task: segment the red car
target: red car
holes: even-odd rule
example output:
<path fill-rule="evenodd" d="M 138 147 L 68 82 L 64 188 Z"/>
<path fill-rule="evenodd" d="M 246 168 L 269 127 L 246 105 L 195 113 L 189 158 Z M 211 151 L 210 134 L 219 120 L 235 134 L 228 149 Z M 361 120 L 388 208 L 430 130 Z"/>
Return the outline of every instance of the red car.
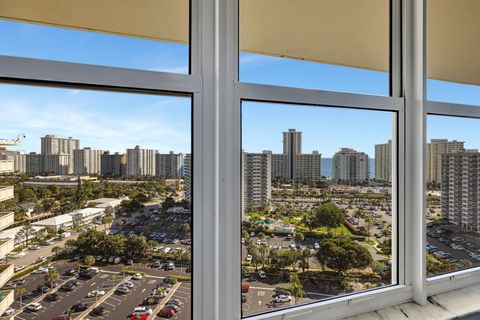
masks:
<path fill-rule="evenodd" d="M 128 319 L 131 320 L 147 320 L 149 316 L 148 314 L 143 314 L 141 315 L 133 315 Z"/>
<path fill-rule="evenodd" d="M 166 306 L 167 307 L 163 307 L 158 314 L 158 316 L 166 318 L 169 318 L 175 315 L 176 314 L 176 310 L 174 308 Z"/>

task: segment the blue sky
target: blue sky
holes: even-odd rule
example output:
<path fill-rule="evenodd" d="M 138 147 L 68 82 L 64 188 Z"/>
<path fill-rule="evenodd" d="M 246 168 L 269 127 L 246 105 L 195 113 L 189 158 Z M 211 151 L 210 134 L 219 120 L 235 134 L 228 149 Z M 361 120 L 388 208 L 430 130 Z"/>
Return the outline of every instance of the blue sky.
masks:
<path fill-rule="evenodd" d="M 5 85 L 0 85 L 0 137 L 13 137 L 20 133 L 27 133 L 27 138 L 20 149 L 27 151 L 40 151 L 40 136 L 51 134 L 80 138 L 81 146 L 114 151 L 122 151 L 137 144 L 164 152 L 171 150 L 182 152 L 190 152 L 190 99 L 147 95 Z M 303 152 L 318 150 L 326 157 L 331 157 L 339 147 L 351 147 L 374 156 L 374 144 L 383 143 L 392 138 L 392 113 L 385 112 L 319 107 L 313 107 L 245 102 L 242 111 L 243 149 L 252 152 L 267 150 L 281 152 L 282 132 L 291 127 L 303 132 Z M 188 73 L 188 46 L 184 45 L 12 22 L 0 21 L 0 54 L 121 67 L 181 73 Z M 380 95 L 388 95 L 388 75 L 385 73 L 310 62 L 248 54 L 240 54 L 240 81 Z M 430 117 L 428 138 L 445 138 L 466 140 L 468 148 L 477 148 L 478 135 L 477 120 Z M 480 87 L 429 81 L 429 99 L 480 105 Z"/>

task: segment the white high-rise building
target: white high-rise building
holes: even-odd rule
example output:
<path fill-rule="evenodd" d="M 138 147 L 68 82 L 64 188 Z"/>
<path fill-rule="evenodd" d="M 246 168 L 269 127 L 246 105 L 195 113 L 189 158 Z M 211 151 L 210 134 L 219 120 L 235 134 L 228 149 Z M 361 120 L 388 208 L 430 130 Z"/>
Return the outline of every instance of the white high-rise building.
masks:
<path fill-rule="evenodd" d="M 271 160 L 272 156 L 269 151 L 261 153 L 250 153 L 242 152 L 242 208 L 242 212 L 254 209 L 262 209 L 269 205 L 271 197 Z"/>
<path fill-rule="evenodd" d="M 172 151 L 167 154 L 162 154 L 158 153 L 156 156 L 156 175 L 168 178 L 175 178 L 177 179 L 183 177 L 184 165 L 184 156 L 182 153 L 176 154 Z"/>
<path fill-rule="evenodd" d="M 192 200 L 193 185 L 192 184 L 192 158 L 191 154 L 185 154 L 184 159 L 184 183 L 185 201 L 186 201 L 191 204 Z"/>
<path fill-rule="evenodd" d="M 82 149 L 74 150 L 74 175 L 97 174 L 101 174 L 101 156 L 104 151 L 102 150 L 93 150 L 90 148 L 86 148 Z"/>
<path fill-rule="evenodd" d="M 480 153 L 476 150 L 459 151 L 441 154 L 441 163 L 442 181 L 441 188 L 442 192 L 441 201 L 442 215 L 449 220 L 449 222 L 460 226 L 469 231 L 480 233 Z"/>
<path fill-rule="evenodd" d="M 339 181 L 351 182 L 355 183 L 367 181 L 369 177 L 369 159 L 368 155 L 363 152 L 358 152 L 353 149 L 347 148 L 341 148 L 334 156 L 332 160 L 332 171 L 333 179 Z"/>
<path fill-rule="evenodd" d="M 464 150 L 464 142 L 455 140 L 449 141 L 446 139 L 432 139 L 427 145 L 427 181 L 431 182 L 440 183 L 442 180 L 442 167 L 441 163 L 442 159 L 442 154 L 449 153 L 453 153 Z"/>
<path fill-rule="evenodd" d="M 1 151 L 0 152 L 0 160 L 12 160 L 14 164 L 14 171 L 20 173 L 26 173 L 26 156 L 23 152 L 10 150 L 3 150 Z"/>
<path fill-rule="evenodd" d="M 155 176 L 156 172 L 156 155 L 159 151 L 152 149 L 141 149 L 138 145 L 133 149 L 127 149 L 127 174 L 130 176 Z"/>
<path fill-rule="evenodd" d="M 375 144 L 375 179 L 391 182 L 392 176 L 392 143 L 389 139 L 388 143 L 382 144 Z"/>
<path fill-rule="evenodd" d="M 41 137 L 41 154 L 46 156 L 50 155 L 61 154 L 68 154 L 69 163 L 67 165 L 67 174 L 73 174 L 74 170 L 74 150 L 80 149 L 80 143 L 78 139 L 68 138 L 59 138 L 53 135 L 46 135 L 45 137 Z M 43 161 L 45 166 L 50 160 Z M 47 169 L 46 172 L 50 172 Z"/>

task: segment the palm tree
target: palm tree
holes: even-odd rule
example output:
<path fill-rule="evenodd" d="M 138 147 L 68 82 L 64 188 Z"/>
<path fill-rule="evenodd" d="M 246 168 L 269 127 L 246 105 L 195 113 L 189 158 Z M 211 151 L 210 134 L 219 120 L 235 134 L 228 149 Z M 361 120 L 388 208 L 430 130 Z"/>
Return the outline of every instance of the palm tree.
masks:
<path fill-rule="evenodd" d="M 363 211 L 358 209 L 359 210 L 357 210 L 353 213 L 353 217 L 357 219 L 358 226 L 360 226 L 360 218 L 364 218 L 365 215 Z"/>
<path fill-rule="evenodd" d="M 373 219 L 371 215 L 367 215 L 365 218 L 366 226 L 366 228 L 368 240 L 370 240 L 370 232 L 372 225 L 372 223 Z"/>
<path fill-rule="evenodd" d="M 44 278 L 45 282 L 50 286 L 48 287 L 52 287 L 53 282 L 59 278 L 59 276 L 58 272 L 54 269 L 50 270 L 49 270 L 47 274 L 46 274 Z"/>
<path fill-rule="evenodd" d="M 19 287 L 16 291 L 18 297 L 19 297 L 20 308 L 21 310 L 22 306 L 23 295 L 27 292 L 26 288 L 22 287 Z"/>

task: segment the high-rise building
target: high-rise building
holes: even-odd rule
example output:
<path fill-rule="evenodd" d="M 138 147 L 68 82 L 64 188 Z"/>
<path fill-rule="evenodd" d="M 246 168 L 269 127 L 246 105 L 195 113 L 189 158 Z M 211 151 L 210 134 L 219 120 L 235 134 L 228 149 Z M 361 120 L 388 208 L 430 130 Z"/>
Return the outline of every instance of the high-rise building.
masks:
<path fill-rule="evenodd" d="M 9 160 L 13 161 L 14 165 L 14 172 L 23 173 L 27 172 L 26 171 L 26 156 L 23 152 L 10 150 L 0 150 L 0 160 Z"/>
<path fill-rule="evenodd" d="M 26 173 L 31 174 L 39 174 L 43 172 L 44 172 L 44 156 L 40 154 L 34 153 L 36 152 L 32 152 L 28 154 L 26 154 Z"/>
<path fill-rule="evenodd" d="M 243 212 L 254 209 L 262 209 L 269 205 L 271 197 L 271 174 L 272 170 L 271 165 L 271 160 L 272 156 L 270 152 L 257 153 L 250 153 L 242 152 L 242 204 Z"/>
<path fill-rule="evenodd" d="M 460 226 L 469 231 L 480 233 L 480 153 L 476 150 L 467 150 L 463 151 L 451 152 L 441 154 L 441 164 L 442 180 L 441 189 L 442 193 L 441 200 L 442 215 L 449 220 L 449 222 Z"/>
<path fill-rule="evenodd" d="M 184 160 L 184 156 L 182 153 L 176 154 L 172 151 L 167 154 L 159 154 L 161 153 L 156 154 L 156 175 L 168 178 L 181 178 L 183 175 Z"/>
<path fill-rule="evenodd" d="M 89 147 L 81 149 L 74 150 L 74 175 L 97 174 L 101 174 L 101 156 L 103 152 L 102 150 L 93 150 Z"/>
<path fill-rule="evenodd" d="M 48 155 L 42 155 L 43 159 L 44 173 L 56 175 L 66 175 L 70 174 L 69 170 L 70 170 L 69 164 L 71 163 L 70 159 L 70 155 L 66 154 L 52 154 Z"/>
<path fill-rule="evenodd" d="M 283 154 L 273 154 L 269 151 L 266 151 L 271 154 L 271 178 L 283 178 L 287 180 L 304 179 L 304 178 L 315 179 L 321 179 L 321 155 L 318 151 L 314 151 L 310 154 L 302 154 L 302 132 L 299 132 L 294 129 L 289 129 L 288 132 L 283 132 Z"/>
<path fill-rule="evenodd" d="M 392 143 L 389 139 L 388 143 L 382 144 L 375 144 L 375 179 L 391 182 L 392 176 Z"/>
<path fill-rule="evenodd" d="M 156 155 L 158 151 L 153 149 L 141 149 L 138 145 L 133 149 L 127 149 L 127 174 L 130 176 L 155 176 L 156 164 Z"/>
<path fill-rule="evenodd" d="M 297 178 L 297 155 L 302 154 L 302 132 L 297 132 L 296 129 L 289 129 L 288 132 L 283 132 L 283 152 L 287 157 L 287 178 L 292 180 Z"/>
<path fill-rule="evenodd" d="M 464 150 L 464 142 L 455 140 L 449 141 L 446 139 L 432 139 L 427 145 L 427 181 L 431 182 L 440 183 L 442 180 L 442 154 L 449 153 L 453 153 Z"/>
<path fill-rule="evenodd" d="M 53 135 L 47 135 L 41 138 L 41 154 L 47 156 L 47 155 L 64 154 L 68 155 L 69 162 L 67 166 L 67 174 L 73 174 L 74 170 L 74 150 L 80 149 L 80 143 L 78 139 L 68 138 L 59 138 Z M 46 165 L 49 161 L 44 161 Z M 49 169 L 44 171 L 49 172 Z"/>
<path fill-rule="evenodd" d="M 192 162 L 192 158 L 191 154 L 185 154 L 184 159 L 184 183 L 185 201 L 186 201 L 191 204 L 192 200 L 193 185 L 192 182 L 192 169 L 193 167 Z"/>
<path fill-rule="evenodd" d="M 368 155 L 363 152 L 358 152 L 353 149 L 347 148 L 341 148 L 334 156 L 332 160 L 332 171 L 333 179 L 339 181 L 353 182 L 355 183 L 362 182 L 368 180 L 369 176 L 369 162 Z"/>
<path fill-rule="evenodd" d="M 111 154 L 107 151 L 101 155 L 101 174 L 108 176 L 117 176 L 121 177 L 126 175 L 127 163 L 127 156 L 128 155 L 116 152 L 115 154 Z"/>

